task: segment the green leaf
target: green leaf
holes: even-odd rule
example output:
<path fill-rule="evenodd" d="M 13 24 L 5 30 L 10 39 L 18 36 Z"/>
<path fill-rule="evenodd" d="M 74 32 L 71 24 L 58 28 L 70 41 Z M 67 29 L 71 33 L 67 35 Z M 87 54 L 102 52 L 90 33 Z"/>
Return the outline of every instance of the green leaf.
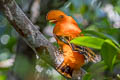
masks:
<path fill-rule="evenodd" d="M 120 6 L 115 6 L 114 8 L 116 12 L 118 12 L 120 15 Z"/>
<path fill-rule="evenodd" d="M 91 35 L 105 39 L 109 38 L 102 33 L 91 30 L 85 30 L 81 33 L 86 34 L 87 34 Z"/>
<path fill-rule="evenodd" d="M 106 42 L 115 48 L 117 53 L 120 53 L 120 48 L 117 47 L 112 40 L 108 39 L 106 39 L 105 42 Z"/>
<path fill-rule="evenodd" d="M 92 80 L 92 78 L 91 74 L 88 73 L 86 74 L 85 75 L 82 79 L 83 80 Z"/>
<path fill-rule="evenodd" d="M 92 78 L 92 79 L 99 80 L 103 80 L 105 76 L 104 76 L 103 72 L 107 69 L 107 67 L 104 63 L 104 61 L 101 61 L 95 64 L 92 64 L 88 69 L 88 71 L 90 74 Z M 87 78 L 86 80 L 88 80 Z M 94 72 L 94 73 L 93 74 L 93 72 Z"/>
<path fill-rule="evenodd" d="M 70 42 L 75 44 L 78 45 L 85 46 L 97 49 L 101 49 L 103 42 L 104 44 L 104 39 L 99 38 L 90 36 L 85 36 L 81 37 L 78 37 L 70 41 Z"/>
<path fill-rule="evenodd" d="M 112 37 L 99 32 L 98 32 L 91 30 L 86 30 L 82 32 L 84 34 L 91 35 L 104 39 L 108 39 L 112 40 L 113 44 L 114 42 L 120 49 L 120 44 Z"/>
<path fill-rule="evenodd" d="M 97 73 L 104 72 L 104 71 L 107 67 L 104 62 L 105 61 L 101 61 L 95 64 L 93 64 L 89 67 L 88 71 L 93 72 L 95 72 L 95 75 Z"/>
<path fill-rule="evenodd" d="M 6 44 L 6 48 L 8 48 L 12 53 L 13 47 L 16 43 L 16 38 L 12 37 L 9 39 L 7 46 Z"/>
<path fill-rule="evenodd" d="M 107 40 L 106 39 L 103 45 L 102 44 L 101 55 L 105 63 L 109 68 L 111 71 L 113 67 L 113 66 L 115 62 L 117 53 L 118 53 L 118 49 L 116 47 L 112 42 L 113 41 Z"/>
<path fill-rule="evenodd" d="M 6 80 L 6 76 L 4 75 L 0 75 L 0 80 Z"/>

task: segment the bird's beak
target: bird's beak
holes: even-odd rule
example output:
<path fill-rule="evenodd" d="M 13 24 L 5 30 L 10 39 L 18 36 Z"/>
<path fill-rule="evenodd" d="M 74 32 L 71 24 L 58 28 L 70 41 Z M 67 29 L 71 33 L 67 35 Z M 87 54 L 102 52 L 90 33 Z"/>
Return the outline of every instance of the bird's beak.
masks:
<path fill-rule="evenodd" d="M 57 20 L 49 20 L 49 22 L 53 23 L 57 22 Z"/>

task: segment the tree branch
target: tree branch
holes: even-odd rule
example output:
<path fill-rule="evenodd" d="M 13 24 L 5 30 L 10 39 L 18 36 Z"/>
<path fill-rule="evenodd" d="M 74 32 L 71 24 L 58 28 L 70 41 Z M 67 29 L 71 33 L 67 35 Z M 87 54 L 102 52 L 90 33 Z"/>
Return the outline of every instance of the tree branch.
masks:
<path fill-rule="evenodd" d="M 52 66 L 55 68 L 61 64 L 63 60 L 63 56 L 59 54 L 59 52 L 56 47 L 53 46 L 42 34 L 32 23 L 25 15 L 23 12 L 18 6 L 14 0 L 0 0 L 0 8 L 9 21 L 20 35 L 21 35 L 28 44 L 37 54 L 41 56 L 43 52 L 47 52 L 50 55 L 49 58 L 46 59 L 49 59 L 47 62 Z M 45 56 L 43 59 L 46 60 Z M 77 75 L 79 72 L 80 71 L 77 71 Z M 49 61 L 50 59 L 52 62 Z M 80 74 L 79 76 L 81 76 Z M 80 73 L 81 75 L 81 72 Z"/>
<path fill-rule="evenodd" d="M 48 41 L 42 34 L 32 23 L 25 15 L 23 12 L 18 6 L 14 0 L 1 0 L 0 3 L 1 9 L 4 13 L 4 14 L 7 18 L 9 21 L 13 26 L 16 30 L 25 40 L 32 48 L 36 53 L 40 54 L 39 51 L 39 47 L 40 49 L 42 48 L 46 48 L 46 51 L 47 49 L 53 62 L 52 63 L 54 64 L 49 63 L 54 66 L 54 65 L 58 65 L 59 63 L 57 59 L 59 55 L 59 51 L 50 43 Z"/>

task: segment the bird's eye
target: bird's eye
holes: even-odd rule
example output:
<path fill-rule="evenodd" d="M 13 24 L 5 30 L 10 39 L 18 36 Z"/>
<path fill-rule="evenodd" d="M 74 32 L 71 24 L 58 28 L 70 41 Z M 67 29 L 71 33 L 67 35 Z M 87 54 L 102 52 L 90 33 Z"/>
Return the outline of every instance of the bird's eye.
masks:
<path fill-rule="evenodd" d="M 64 18 L 64 16 L 62 15 L 58 16 L 61 18 Z"/>

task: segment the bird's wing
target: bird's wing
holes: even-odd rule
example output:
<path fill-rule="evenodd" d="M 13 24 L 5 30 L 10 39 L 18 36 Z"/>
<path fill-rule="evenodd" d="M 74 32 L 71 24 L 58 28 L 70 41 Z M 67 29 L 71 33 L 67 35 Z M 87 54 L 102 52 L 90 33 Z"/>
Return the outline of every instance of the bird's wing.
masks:
<path fill-rule="evenodd" d="M 70 38 L 67 36 L 62 36 L 54 35 L 55 37 L 56 38 L 60 40 L 61 42 L 65 42 L 64 43 L 69 45 L 70 43 Z"/>
<path fill-rule="evenodd" d="M 72 43 L 70 43 L 70 40 L 68 36 L 61 36 L 55 35 L 55 37 L 66 44 L 70 45 L 73 51 L 78 52 L 81 54 L 83 54 L 85 56 L 86 62 L 91 61 L 95 63 L 99 61 L 99 57 L 89 48 L 83 46 L 79 46 Z"/>
<path fill-rule="evenodd" d="M 76 44 L 71 44 L 73 52 L 74 51 L 79 52 L 79 53 L 84 55 L 87 62 L 90 61 L 95 62 L 93 63 L 99 62 L 99 58 L 100 59 L 90 48 L 82 46 L 74 45 Z"/>

